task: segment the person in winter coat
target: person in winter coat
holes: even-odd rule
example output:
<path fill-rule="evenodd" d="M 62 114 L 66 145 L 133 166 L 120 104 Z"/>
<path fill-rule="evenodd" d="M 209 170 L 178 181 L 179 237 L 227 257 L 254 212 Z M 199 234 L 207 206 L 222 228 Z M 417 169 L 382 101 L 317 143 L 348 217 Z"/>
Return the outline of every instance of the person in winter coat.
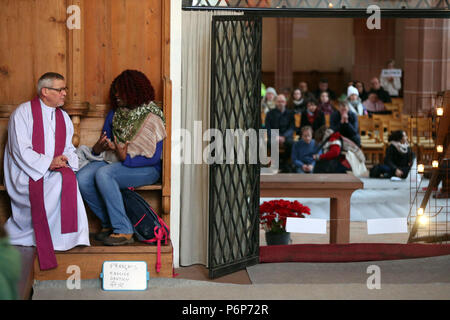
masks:
<path fill-rule="evenodd" d="M 408 141 L 407 132 L 400 130 L 391 133 L 388 139 L 389 143 L 384 160 L 384 164 L 380 164 L 373 167 L 370 172 L 370 177 L 377 178 L 386 178 L 397 177 L 403 179 L 407 177 L 411 168 L 415 156 L 410 147 Z"/>
<path fill-rule="evenodd" d="M 292 163 L 297 173 L 312 173 L 314 168 L 315 160 L 313 159 L 313 155 L 315 152 L 317 147 L 313 138 L 313 132 L 311 126 L 303 126 L 301 132 L 302 130 L 302 138 L 293 145 L 292 152 Z"/>
<path fill-rule="evenodd" d="M 322 154 L 317 153 L 313 155 L 313 159 L 317 162 L 314 167 L 314 173 L 346 173 L 347 171 L 351 171 L 351 167 L 350 163 L 346 160 L 345 156 L 342 152 L 343 147 L 343 143 L 341 134 L 323 126 L 317 130 L 315 136 L 315 140 L 323 145 L 322 150 Z"/>
<path fill-rule="evenodd" d="M 335 110 L 330 100 L 328 92 L 322 92 L 320 96 L 319 102 L 318 105 L 319 110 L 323 112 L 326 116 L 327 114 L 331 115 L 334 111 Z"/>
<path fill-rule="evenodd" d="M 346 103 L 341 101 L 339 104 L 339 110 L 335 111 L 330 117 L 330 128 L 335 132 L 337 132 L 353 141 L 358 147 L 361 145 L 361 139 L 359 135 L 358 124 L 358 117 L 355 113 L 351 111 Z"/>
<path fill-rule="evenodd" d="M 313 131 L 313 133 L 318 129 L 324 125 L 325 125 L 325 118 L 323 112 L 318 109 L 317 103 L 315 99 L 310 99 L 312 100 L 307 101 L 307 108 L 302 113 L 299 132 L 296 132 L 300 135 L 302 135 L 300 131 L 302 127 L 307 126 L 311 126 Z"/>
<path fill-rule="evenodd" d="M 275 109 L 276 106 L 275 101 L 277 96 L 277 92 L 276 91 L 273 87 L 270 87 L 266 89 L 266 93 L 261 103 L 261 111 L 267 114 L 269 111 Z"/>
<path fill-rule="evenodd" d="M 359 99 L 359 94 L 358 89 L 352 86 L 349 86 L 347 92 L 347 98 L 345 101 L 351 111 L 358 115 L 367 115 L 368 113 L 365 106 L 362 103 L 360 97 Z"/>
<path fill-rule="evenodd" d="M 305 109 L 306 111 L 306 100 L 303 96 L 301 90 L 297 88 L 293 91 L 288 103 L 287 108 L 291 110 L 295 113 L 299 113 L 301 114 Z"/>

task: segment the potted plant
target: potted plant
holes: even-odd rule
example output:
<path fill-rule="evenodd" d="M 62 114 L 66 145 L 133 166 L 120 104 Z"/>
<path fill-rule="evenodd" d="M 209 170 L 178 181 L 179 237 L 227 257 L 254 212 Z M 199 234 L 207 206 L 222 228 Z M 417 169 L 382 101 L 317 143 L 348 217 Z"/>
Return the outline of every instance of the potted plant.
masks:
<path fill-rule="evenodd" d="M 290 233 L 286 231 L 286 221 L 288 217 L 304 218 L 304 214 L 310 215 L 310 208 L 301 204 L 297 201 L 289 201 L 281 199 L 279 200 L 265 201 L 260 206 L 260 222 L 266 233 L 265 233 L 267 245 L 274 245 L 289 244 L 290 238 Z"/>

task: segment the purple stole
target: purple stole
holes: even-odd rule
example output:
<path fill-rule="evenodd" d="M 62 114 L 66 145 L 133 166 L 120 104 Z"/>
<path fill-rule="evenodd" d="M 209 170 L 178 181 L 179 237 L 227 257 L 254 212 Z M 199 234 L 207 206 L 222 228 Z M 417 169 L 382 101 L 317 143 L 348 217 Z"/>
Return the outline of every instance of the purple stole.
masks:
<path fill-rule="evenodd" d="M 32 222 L 35 235 L 36 244 L 38 257 L 41 270 L 46 270 L 58 267 L 57 263 L 45 209 L 44 188 L 44 182 L 43 178 L 36 181 L 29 177 L 29 196 L 31 207 Z M 69 168 L 61 168 L 54 170 L 61 173 L 62 177 L 61 208 L 61 234 L 77 232 L 77 183 L 75 173 Z M 45 154 L 45 143 L 41 104 L 39 98 L 37 97 L 31 101 L 31 105 L 33 120 L 33 128 L 32 143 L 34 151 L 41 154 Z M 55 133 L 55 145 L 54 158 L 62 154 L 65 148 L 66 134 L 66 129 L 64 117 L 62 111 L 56 107 L 55 114 L 56 118 Z"/>

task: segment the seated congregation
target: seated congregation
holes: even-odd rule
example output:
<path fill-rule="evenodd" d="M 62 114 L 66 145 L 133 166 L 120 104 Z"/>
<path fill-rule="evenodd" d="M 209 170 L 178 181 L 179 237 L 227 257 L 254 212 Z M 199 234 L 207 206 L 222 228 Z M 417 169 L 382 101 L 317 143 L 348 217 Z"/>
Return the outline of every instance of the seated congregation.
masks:
<path fill-rule="evenodd" d="M 20 104 L 10 116 L 8 128 L 8 139 L 5 147 L 4 174 L 5 187 L 10 199 L 12 213 L 4 226 L 12 245 L 25 246 L 36 246 L 41 271 L 57 267 L 55 251 L 66 251 L 77 246 L 90 246 L 89 229 L 85 203 L 100 220 L 102 228 L 94 237 L 108 247 L 133 243 L 134 230 L 125 210 L 121 189 L 134 188 L 157 183 L 161 178 L 163 140 L 166 136 L 164 114 L 154 101 L 154 90 L 148 78 L 141 72 L 134 70 L 125 70 L 115 78 L 110 87 L 110 97 L 111 111 L 107 114 L 100 137 L 93 146 L 80 146 L 77 150 L 72 143 L 74 126 L 69 116 L 62 108 L 68 91 L 65 78 L 61 74 L 49 72 L 41 76 L 37 84 L 37 96 L 31 101 Z"/>
<path fill-rule="evenodd" d="M 410 116 L 402 114 L 403 99 L 398 97 L 401 86 L 399 78 L 381 78 L 373 77 L 370 82 L 370 89 L 366 91 L 364 83 L 356 80 L 348 83 L 347 92 L 339 97 L 329 88 L 327 79 L 320 79 L 317 90 L 308 91 L 308 83 L 302 80 L 290 95 L 285 88 L 282 94 L 278 94 L 275 88 L 269 86 L 262 100 L 262 127 L 267 129 L 269 137 L 271 129 L 279 129 L 280 173 L 342 173 L 351 172 L 358 177 L 390 178 L 394 176 L 403 179 L 407 177 L 415 156 L 412 147 L 415 141 L 409 141 L 408 135 L 412 134 Z"/>

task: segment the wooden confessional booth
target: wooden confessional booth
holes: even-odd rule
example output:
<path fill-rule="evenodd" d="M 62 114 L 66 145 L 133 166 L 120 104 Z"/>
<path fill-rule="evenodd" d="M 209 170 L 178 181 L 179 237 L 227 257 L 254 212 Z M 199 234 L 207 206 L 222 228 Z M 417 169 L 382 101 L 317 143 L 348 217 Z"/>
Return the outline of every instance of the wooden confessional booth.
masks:
<path fill-rule="evenodd" d="M 72 144 L 92 146 L 99 138 L 106 114 L 109 110 L 109 90 L 113 79 L 126 69 L 134 69 L 144 72 L 154 87 L 156 100 L 163 110 L 166 120 L 167 137 L 164 142 L 162 178 L 158 184 L 137 189 L 165 221 L 170 226 L 171 83 L 170 78 L 170 0 L 122 0 L 100 1 L 76 0 L 40 0 L 36 1 L 6 1 L 0 11 L 0 29 L 4 35 L 0 37 L 0 132 L 1 149 L 0 224 L 4 224 L 10 215 L 10 201 L 3 183 L 3 154 L 6 141 L 9 116 L 18 105 L 33 98 L 36 94 L 36 84 L 40 76 L 46 72 L 57 72 L 65 76 L 69 90 L 64 108 L 71 117 L 75 130 Z M 110 247 L 98 245 L 91 239 L 91 247 L 77 247 L 69 251 L 57 253 L 58 268 L 42 272 L 33 252 L 27 263 L 23 263 L 23 268 L 29 268 L 29 280 L 65 280 L 71 275 L 67 273 L 68 266 L 75 265 L 81 269 L 81 279 L 99 278 L 104 260 L 146 260 L 151 277 L 172 277 L 173 271 L 171 242 L 161 247 L 161 270 L 156 274 L 157 246 L 138 243 L 129 246 Z M 99 221 L 86 205 L 89 219 L 90 232 L 96 232 L 100 227 Z M 22 251 L 35 249 L 22 247 Z"/>

